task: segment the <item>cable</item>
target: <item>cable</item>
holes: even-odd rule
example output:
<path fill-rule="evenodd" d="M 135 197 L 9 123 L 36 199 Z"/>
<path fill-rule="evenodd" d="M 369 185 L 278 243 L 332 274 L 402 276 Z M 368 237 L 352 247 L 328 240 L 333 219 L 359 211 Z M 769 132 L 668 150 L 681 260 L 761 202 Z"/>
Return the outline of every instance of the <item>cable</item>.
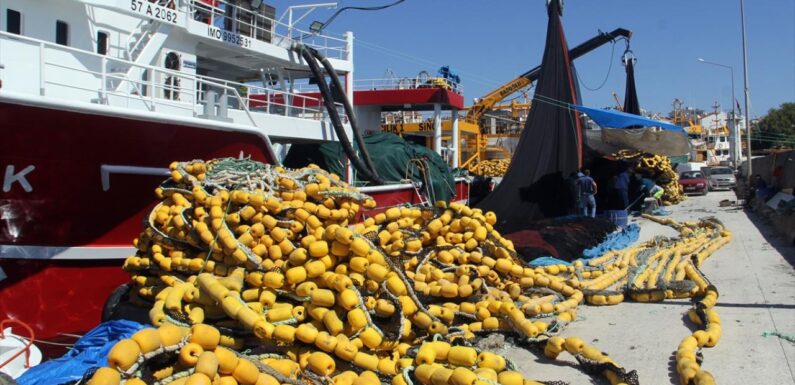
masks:
<path fill-rule="evenodd" d="M 531 83 L 525 87 L 521 88 L 516 91 L 514 91 L 514 94 L 518 93 L 517 95 L 509 99 L 505 99 L 501 102 L 510 102 L 519 98 L 523 96 L 528 91 L 534 87 L 534 83 Z"/>
<path fill-rule="evenodd" d="M 351 6 L 343 7 L 338 10 L 330 17 L 326 21 L 323 25 L 316 33 L 320 33 L 326 27 L 340 14 L 344 11 L 349 10 L 374 11 L 386 9 L 393 6 L 398 5 L 406 0 L 398 0 L 386 5 L 381 6 L 367 7 L 363 7 Z"/>
<path fill-rule="evenodd" d="M 788 138 L 793 137 L 793 134 L 783 133 L 767 132 L 761 131 L 757 131 L 752 133 L 751 137 L 760 136 L 774 138 Z"/>
<path fill-rule="evenodd" d="M 787 140 L 767 139 L 759 139 L 752 137 L 751 140 L 752 142 L 757 141 L 755 142 L 772 143 L 793 144 L 795 144 L 795 140 Z"/>
<path fill-rule="evenodd" d="M 753 140 L 757 139 L 761 139 L 775 141 L 795 141 L 795 137 L 778 137 L 759 135 L 752 135 L 751 138 Z"/>
<path fill-rule="evenodd" d="M 781 138 L 788 139 L 793 136 L 792 134 L 778 133 L 773 132 L 757 131 L 756 133 L 752 133 L 752 137 L 759 136 L 769 137 L 774 138 Z"/>
<path fill-rule="evenodd" d="M 590 91 L 596 91 L 602 88 L 606 83 L 608 79 L 611 72 L 614 58 L 615 48 L 616 44 L 613 41 L 612 46 L 611 53 L 609 61 L 609 65 L 607 73 L 601 84 L 596 88 L 591 88 L 587 86 L 580 76 L 579 71 L 575 71 L 578 79 L 583 86 L 585 88 Z"/>
<path fill-rule="evenodd" d="M 441 66 L 442 64 L 424 59 L 405 53 L 388 48 L 356 38 L 353 44 L 378 52 L 416 64 L 426 66 Z M 501 83 L 494 80 L 485 78 L 476 74 L 458 69 L 458 73 L 466 76 L 467 80 L 476 83 L 491 87 L 495 87 Z"/>
<path fill-rule="evenodd" d="M 397 0 L 392 3 L 386 5 L 369 7 L 348 6 L 340 8 L 327 19 L 318 30 L 311 33 L 304 34 L 299 40 L 302 40 L 310 36 L 317 35 L 321 33 L 325 28 L 335 20 L 338 15 L 347 10 L 374 11 L 386 9 L 399 4 L 406 0 Z"/>
<path fill-rule="evenodd" d="M 533 99 L 534 100 L 538 99 L 538 101 L 544 103 L 555 106 L 568 109 L 572 108 L 573 104 L 560 100 L 549 97 L 539 94 L 534 94 Z"/>

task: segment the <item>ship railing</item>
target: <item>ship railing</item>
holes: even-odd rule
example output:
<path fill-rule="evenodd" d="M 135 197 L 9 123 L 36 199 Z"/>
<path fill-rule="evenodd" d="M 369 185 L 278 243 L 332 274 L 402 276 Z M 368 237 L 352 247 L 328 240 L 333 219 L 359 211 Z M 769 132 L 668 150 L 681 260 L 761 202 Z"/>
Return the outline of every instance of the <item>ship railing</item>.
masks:
<path fill-rule="evenodd" d="M 154 22 L 148 19 L 141 19 L 140 21 L 133 30 L 133 32 L 129 34 L 126 45 L 127 60 L 135 61 L 134 53 L 135 53 L 143 49 L 149 40 L 148 37 L 150 37 L 157 28 L 160 22 Z M 140 35 L 136 34 L 137 31 Z"/>
<path fill-rule="evenodd" d="M 220 29 L 253 39 L 289 48 L 292 42 L 299 42 L 316 49 L 327 57 L 345 60 L 349 57 L 348 42 L 344 37 L 337 37 L 325 34 L 316 34 L 279 21 L 262 13 L 259 8 L 264 6 L 264 3 L 256 9 L 247 8 L 225 0 L 187 0 L 189 10 L 194 20 L 201 21 Z"/>
<path fill-rule="evenodd" d="M 405 77 L 403 78 L 362 79 L 355 79 L 353 86 L 354 90 L 402 90 L 424 88 L 441 88 L 450 90 L 463 95 L 464 90 L 463 85 L 452 81 L 448 79 L 438 78 L 425 79 L 418 77 Z M 438 79 L 438 83 L 430 79 Z"/>
<path fill-rule="evenodd" d="M 250 111 L 309 119 L 326 120 L 326 112 L 322 99 L 311 95 L 306 95 L 299 92 L 293 92 L 280 90 L 248 83 L 241 83 L 218 78 L 196 75 L 197 79 L 203 80 L 223 85 L 236 90 L 241 97 L 241 101 Z M 336 109 L 344 123 L 348 123 L 348 118 L 344 111 L 343 104 L 335 102 Z M 313 92 L 318 93 L 317 88 Z"/>
<path fill-rule="evenodd" d="M 256 125 L 253 113 L 282 114 L 288 116 L 311 120 L 325 120 L 325 111 L 317 98 L 246 84 L 183 73 L 153 66 L 133 63 L 128 61 L 20 35 L 0 31 L 0 56 L 3 66 L 0 70 L 33 76 L 3 76 L 4 85 L 2 89 L 73 101 L 82 101 L 125 108 L 163 112 L 186 116 L 214 118 L 225 118 L 226 109 L 243 111 L 248 120 L 247 124 Z M 207 95 L 211 89 L 218 99 L 208 100 Z M 140 79 L 130 78 L 129 73 L 143 74 Z M 268 95 L 264 100 L 253 95 Z"/>

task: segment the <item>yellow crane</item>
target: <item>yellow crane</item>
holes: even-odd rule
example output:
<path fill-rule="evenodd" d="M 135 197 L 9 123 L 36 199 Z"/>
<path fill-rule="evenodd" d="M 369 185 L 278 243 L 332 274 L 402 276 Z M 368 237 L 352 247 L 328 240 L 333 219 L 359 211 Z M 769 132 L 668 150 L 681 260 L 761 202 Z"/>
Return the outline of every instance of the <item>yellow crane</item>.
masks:
<path fill-rule="evenodd" d="M 616 92 L 614 91 L 613 90 L 612 95 L 613 96 L 616 103 L 616 109 L 620 111 L 623 111 L 623 103 L 620 101 L 618 96 Z"/>
<path fill-rule="evenodd" d="M 493 90 L 482 97 L 468 109 L 465 118 L 459 124 L 459 132 L 465 132 L 471 134 L 461 138 L 467 143 L 459 153 L 459 161 L 463 159 L 462 154 L 466 154 L 466 161 L 458 163 L 463 168 L 473 161 L 480 160 L 482 150 L 487 146 L 488 138 L 484 133 L 480 123 L 486 112 L 493 109 L 507 97 L 516 92 L 531 85 L 539 77 L 542 67 L 538 66 Z M 574 60 L 591 51 L 609 42 L 613 42 L 618 38 L 630 39 L 632 32 L 622 28 L 618 28 L 610 32 L 601 32 L 596 36 L 569 50 L 570 60 Z M 422 123 L 418 124 L 409 124 L 401 125 L 400 133 L 405 132 L 415 132 L 422 131 Z M 450 132 L 452 126 L 450 121 L 442 121 L 443 132 Z M 443 139 L 448 140 L 450 136 L 444 136 Z"/>
<path fill-rule="evenodd" d="M 540 65 L 528 71 L 514 79 L 491 91 L 477 101 L 469 110 L 465 118 L 466 122 L 474 124 L 479 124 L 480 120 L 485 112 L 491 109 L 498 103 L 515 92 L 528 86 L 537 79 L 540 73 Z M 608 42 L 612 42 L 621 37 L 628 39 L 631 37 L 631 31 L 622 28 L 618 28 L 611 32 L 607 33 L 602 32 L 598 35 L 579 45 L 569 51 L 569 57 L 573 60 Z"/>
<path fill-rule="evenodd" d="M 473 161 L 480 160 L 482 150 L 486 148 L 488 141 L 488 136 L 484 134 L 480 123 L 486 112 L 497 107 L 497 104 L 512 94 L 531 85 L 539 77 L 541 68 L 537 66 L 521 75 L 486 94 L 469 108 L 464 121 L 460 124 L 461 129 L 473 130 L 474 127 L 480 133 L 478 137 L 468 141 L 465 152 L 472 155 L 460 166 L 465 167 Z M 571 61 L 609 42 L 613 42 L 620 38 L 630 39 L 632 32 L 626 29 L 618 28 L 609 33 L 601 32 L 596 36 L 570 50 L 569 55 Z"/>

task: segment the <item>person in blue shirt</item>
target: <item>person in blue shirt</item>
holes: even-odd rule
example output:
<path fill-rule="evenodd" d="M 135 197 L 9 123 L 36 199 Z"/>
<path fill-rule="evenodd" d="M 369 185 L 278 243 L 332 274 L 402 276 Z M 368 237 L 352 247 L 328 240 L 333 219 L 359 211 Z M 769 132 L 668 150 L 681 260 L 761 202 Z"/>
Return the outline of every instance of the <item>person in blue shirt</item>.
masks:
<path fill-rule="evenodd" d="M 582 212 L 580 201 L 580 195 L 579 188 L 577 182 L 578 180 L 583 174 L 576 172 L 572 172 L 566 180 L 567 191 L 569 199 L 570 207 L 568 214 L 578 215 Z"/>
<path fill-rule="evenodd" d="M 622 211 L 629 208 L 629 191 L 630 177 L 628 172 L 625 167 L 621 172 L 614 176 L 612 186 L 618 196 Z"/>
<path fill-rule="evenodd" d="M 752 198 L 756 198 L 764 200 L 767 200 L 771 194 L 770 193 L 767 182 L 762 178 L 760 174 L 757 174 L 754 178 L 752 185 L 753 191 Z"/>
<path fill-rule="evenodd" d="M 582 176 L 577 181 L 577 187 L 580 193 L 580 199 L 581 215 L 586 216 L 595 217 L 596 209 L 596 203 L 595 196 L 597 192 L 597 185 L 594 180 L 590 176 L 590 170 L 585 169 L 582 172 Z"/>
<path fill-rule="evenodd" d="M 664 189 L 655 183 L 652 179 L 645 175 L 641 180 L 641 184 L 642 183 L 647 194 L 643 197 L 649 196 L 647 197 L 654 197 L 657 201 L 657 205 L 660 206 L 662 205 L 661 199 L 664 194 Z"/>
<path fill-rule="evenodd" d="M 645 175 L 641 178 L 641 183 L 645 190 L 647 194 L 651 191 L 656 184 L 651 178 Z"/>

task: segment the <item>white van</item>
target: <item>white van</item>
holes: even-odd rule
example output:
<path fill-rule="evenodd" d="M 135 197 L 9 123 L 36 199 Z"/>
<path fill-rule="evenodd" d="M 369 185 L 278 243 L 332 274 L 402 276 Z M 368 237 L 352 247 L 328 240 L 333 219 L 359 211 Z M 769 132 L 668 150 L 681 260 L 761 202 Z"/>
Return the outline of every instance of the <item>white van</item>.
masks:
<path fill-rule="evenodd" d="M 685 163 L 681 163 L 676 166 L 676 173 L 679 174 L 686 171 L 703 171 L 708 168 L 707 164 L 703 162 L 689 162 Z"/>

